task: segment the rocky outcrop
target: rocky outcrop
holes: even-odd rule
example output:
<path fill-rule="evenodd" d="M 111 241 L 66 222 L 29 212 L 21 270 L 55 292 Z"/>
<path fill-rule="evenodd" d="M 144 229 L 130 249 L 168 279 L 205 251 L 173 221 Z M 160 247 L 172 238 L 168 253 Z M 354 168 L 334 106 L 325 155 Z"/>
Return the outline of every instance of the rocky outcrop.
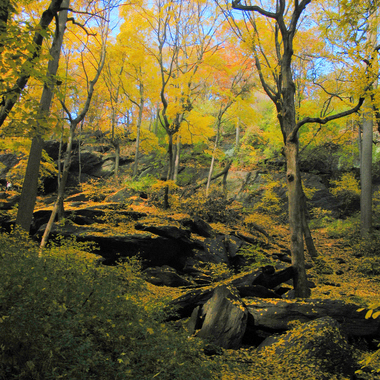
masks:
<path fill-rule="evenodd" d="M 290 300 L 274 300 L 268 301 L 263 299 L 255 298 L 247 301 L 246 306 L 249 313 L 252 317 L 255 329 L 276 332 L 284 332 L 295 322 L 305 323 L 323 317 L 328 316 L 340 323 L 343 332 L 351 337 L 366 337 L 373 338 L 380 337 L 380 320 L 374 319 L 365 319 L 365 311 L 358 312 L 359 306 L 354 304 L 336 300 L 304 300 L 300 301 Z"/>
<path fill-rule="evenodd" d="M 195 335 L 221 347 L 229 349 L 239 348 L 241 344 L 246 329 L 248 313 L 239 296 L 235 294 L 226 286 L 220 286 L 215 289 L 211 298 L 203 306 L 200 312 L 199 318 L 203 321 L 201 328 Z"/>

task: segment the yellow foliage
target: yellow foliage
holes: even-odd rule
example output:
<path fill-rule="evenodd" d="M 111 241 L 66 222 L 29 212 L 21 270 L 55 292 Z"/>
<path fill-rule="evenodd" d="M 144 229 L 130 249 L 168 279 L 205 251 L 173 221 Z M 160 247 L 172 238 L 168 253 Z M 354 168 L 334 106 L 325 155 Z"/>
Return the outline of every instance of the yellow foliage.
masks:
<path fill-rule="evenodd" d="M 344 173 L 341 178 L 340 180 L 335 180 L 331 181 L 332 185 L 335 186 L 331 189 L 331 193 L 335 196 L 340 195 L 343 193 L 347 193 L 358 196 L 360 195 L 360 188 L 358 180 L 355 178 L 354 174 L 350 173 Z"/>

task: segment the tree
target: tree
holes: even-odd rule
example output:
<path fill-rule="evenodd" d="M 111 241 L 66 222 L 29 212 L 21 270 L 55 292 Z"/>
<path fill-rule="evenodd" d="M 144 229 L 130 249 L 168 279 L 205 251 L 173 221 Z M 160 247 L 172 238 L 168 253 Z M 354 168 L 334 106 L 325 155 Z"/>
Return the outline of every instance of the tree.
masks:
<path fill-rule="evenodd" d="M 21 65 L 17 78 L 12 86 L 3 90 L 0 94 L 2 96 L 2 100 L 0 104 L 0 126 L 4 123 L 10 112 L 18 100 L 21 93 L 27 84 L 31 74 L 34 63 L 40 56 L 44 39 L 48 28 L 53 19 L 59 11 L 63 0 L 52 0 L 48 9 L 44 11 L 41 17 L 39 25 L 34 35 L 32 48 L 30 46 L 30 53 Z M 2 21 L 2 30 L 5 30 L 5 17 Z M 9 13 L 7 15 L 3 8 L 2 14 L 9 17 Z M 11 4 L 8 0 L 8 9 L 10 9 Z M 1 32 L 0 37 L 3 40 L 4 35 Z"/>
<path fill-rule="evenodd" d="M 367 97 L 367 108 L 363 114 L 361 155 L 360 160 L 360 172 L 361 194 L 360 202 L 361 210 L 361 233 L 362 237 L 366 237 L 372 231 L 372 154 L 374 118 L 373 106 L 371 97 Z M 371 50 L 376 49 L 377 41 L 377 5 L 374 4 L 374 10 L 371 6 L 372 13 L 368 22 L 368 38 Z M 378 70 L 377 64 L 374 69 Z M 370 62 L 372 70 L 373 65 Z"/>
<path fill-rule="evenodd" d="M 218 110 L 215 116 L 215 122 L 216 134 L 208 178 L 206 186 L 206 196 L 208 196 L 215 161 L 215 157 L 219 143 L 222 125 L 228 112 L 235 103 L 242 100 L 245 96 L 249 95 L 253 86 L 251 60 L 246 57 L 236 54 L 236 49 L 234 52 L 231 46 L 225 46 L 224 50 L 221 57 L 222 61 L 219 69 L 214 76 L 215 78 L 212 84 L 211 89 L 212 96 L 218 105 Z M 236 151 L 238 148 L 239 122 L 238 120 L 236 131 Z M 223 180 L 226 181 L 226 175 Z"/>
<path fill-rule="evenodd" d="M 43 146 L 43 139 L 42 135 L 43 127 L 40 125 L 46 123 L 46 119 L 49 113 L 53 97 L 53 93 L 56 82 L 56 76 L 58 68 L 61 49 L 63 41 L 63 37 L 66 26 L 68 10 L 63 10 L 59 12 L 58 22 L 56 28 L 55 34 L 50 51 L 51 59 L 48 64 L 48 70 L 39 107 L 37 123 L 37 135 L 33 137 L 21 195 L 15 224 L 24 230 L 29 232 L 30 227 L 37 195 L 39 169 Z M 70 0 L 63 0 L 62 7 L 69 8 Z"/>
<path fill-rule="evenodd" d="M 144 44 L 146 53 L 154 58 L 158 66 L 158 74 L 160 81 L 159 95 L 161 104 L 159 118 L 159 123 L 166 133 L 168 140 L 168 165 L 167 180 L 173 180 L 175 163 L 174 144 L 176 135 L 194 107 L 195 102 L 200 92 L 200 80 L 198 72 L 208 56 L 212 55 L 218 48 L 215 36 L 219 21 L 219 13 L 213 9 L 213 4 L 206 0 L 199 0 L 191 2 L 183 1 L 155 0 L 149 8 L 141 5 L 137 13 L 149 26 L 148 34 L 150 41 L 150 45 Z"/>
<path fill-rule="evenodd" d="M 50 217 L 40 244 L 41 249 L 45 247 L 51 231 L 56 215 L 63 206 L 65 188 L 68 177 L 70 165 L 72 147 L 74 137 L 77 127 L 82 121 L 88 112 L 94 91 L 95 86 L 100 76 L 105 63 L 106 51 L 106 43 L 109 32 L 109 18 L 112 7 L 112 0 L 104 2 L 103 14 L 100 19 L 100 25 L 99 29 L 100 37 L 100 46 L 99 57 L 90 61 L 89 66 L 94 69 L 94 76 L 92 80 L 89 80 L 89 70 L 86 66 L 82 55 L 82 67 L 87 81 L 86 85 L 87 93 L 84 103 L 81 109 L 74 112 L 70 112 L 65 103 L 61 102 L 69 120 L 70 126 L 69 140 L 67 145 L 62 174 L 62 177 L 58 189 L 58 194 Z M 92 57 L 94 52 L 93 51 L 91 55 Z"/>
<path fill-rule="evenodd" d="M 359 137 L 361 197 L 361 236 L 365 236 L 371 232 L 372 224 L 372 156 L 373 134 L 373 124 L 376 115 L 379 123 L 377 80 L 379 73 L 379 63 L 376 57 L 380 47 L 377 40 L 378 28 L 378 6 L 377 1 L 370 0 L 366 1 L 349 0 L 341 3 L 339 9 L 339 17 L 336 18 L 337 10 L 333 9 L 328 16 L 321 20 L 326 24 L 327 38 L 339 53 L 339 58 L 348 55 L 352 70 L 351 82 L 363 84 L 367 87 L 365 107 L 362 113 L 362 135 L 359 127 Z M 362 62 L 367 66 L 365 71 L 361 70 Z M 339 30 L 339 38 L 331 32 Z M 344 46 L 343 50 L 340 46 Z"/>
<path fill-rule="evenodd" d="M 363 92 L 361 92 L 357 104 L 344 111 L 324 117 L 305 117 L 297 122 L 295 97 L 296 87 L 293 77 L 292 64 L 294 57 L 294 40 L 300 27 L 301 17 L 306 15 L 306 8 L 312 0 L 306 0 L 291 2 L 284 0 L 278 0 L 271 4 L 265 9 L 259 5 L 243 4 L 239 0 L 232 2 L 232 9 L 244 11 L 242 23 L 235 19 L 231 11 L 225 11 L 232 25 L 244 43 L 248 45 L 252 50 L 262 87 L 275 105 L 279 124 L 282 132 L 286 165 L 286 174 L 288 193 L 290 237 L 290 244 L 292 259 L 292 264 L 295 270 L 294 288 L 296 297 L 308 297 L 310 292 L 306 276 L 304 257 L 302 207 L 302 187 L 298 156 L 299 150 L 299 132 L 302 127 L 309 123 L 325 124 L 333 120 L 349 115 L 358 111 L 364 102 Z M 272 32 L 269 38 L 271 44 L 264 46 L 262 42 L 268 30 Z M 261 26 L 266 22 L 266 30 Z M 247 27 L 245 31 L 243 24 Z"/>

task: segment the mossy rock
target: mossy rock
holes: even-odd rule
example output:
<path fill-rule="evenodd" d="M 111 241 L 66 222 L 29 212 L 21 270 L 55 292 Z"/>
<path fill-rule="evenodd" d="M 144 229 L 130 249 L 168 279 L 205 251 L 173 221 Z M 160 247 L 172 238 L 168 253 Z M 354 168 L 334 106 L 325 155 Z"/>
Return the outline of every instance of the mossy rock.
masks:
<path fill-rule="evenodd" d="M 324 380 L 339 379 L 351 379 L 354 373 L 354 360 L 352 354 L 352 350 L 345 337 L 341 332 L 339 323 L 330 317 L 323 317 L 296 327 L 292 330 L 285 334 L 267 338 L 259 347 L 260 353 L 276 366 L 282 367 L 285 373 L 298 373 L 314 375 L 316 379 Z"/>

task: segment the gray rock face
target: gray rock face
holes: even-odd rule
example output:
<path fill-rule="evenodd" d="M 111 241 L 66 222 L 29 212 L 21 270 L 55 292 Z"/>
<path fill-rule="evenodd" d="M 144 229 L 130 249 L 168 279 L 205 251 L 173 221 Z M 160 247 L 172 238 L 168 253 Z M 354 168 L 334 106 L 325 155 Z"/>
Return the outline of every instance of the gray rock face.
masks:
<path fill-rule="evenodd" d="M 239 297 L 233 294 L 227 286 L 221 286 L 216 288 L 212 297 L 202 308 L 202 314 L 204 321 L 200 330 L 196 335 L 224 348 L 239 348 L 246 329 L 248 313 Z"/>

